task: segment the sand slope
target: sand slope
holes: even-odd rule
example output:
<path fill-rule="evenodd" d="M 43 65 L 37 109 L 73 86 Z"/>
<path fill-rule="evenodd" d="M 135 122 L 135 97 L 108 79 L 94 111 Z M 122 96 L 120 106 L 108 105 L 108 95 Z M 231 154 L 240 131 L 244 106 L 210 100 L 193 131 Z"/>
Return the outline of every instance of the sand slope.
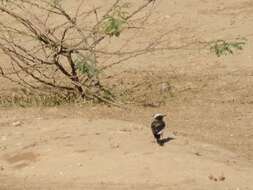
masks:
<path fill-rule="evenodd" d="M 0 164 L 3 168 L 1 172 L 1 177 L 3 181 L 0 185 L 0 189 L 187 189 L 191 190 L 202 189 L 215 189 L 219 190 L 230 189 L 252 189 L 253 166 L 233 153 L 219 147 L 201 142 L 197 142 L 188 137 L 184 137 L 179 134 L 176 135 L 167 130 L 165 137 L 174 137 L 161 148 L 154 142 L 149 128 L 145 126 L 140 125 L 129 122 L 117 120 L 88 120 L 81 118 L 72 118 L 51 119 L 35 118 L 26 123 L 16 127 L 11 124 L 6 123 L 1 129 L 2 134 L 8 134 L 2 137 L 1 141 L 1 146 L 7 148 L 1 151 Z M 216 182 L 211 176 L 218 179 Z"/>

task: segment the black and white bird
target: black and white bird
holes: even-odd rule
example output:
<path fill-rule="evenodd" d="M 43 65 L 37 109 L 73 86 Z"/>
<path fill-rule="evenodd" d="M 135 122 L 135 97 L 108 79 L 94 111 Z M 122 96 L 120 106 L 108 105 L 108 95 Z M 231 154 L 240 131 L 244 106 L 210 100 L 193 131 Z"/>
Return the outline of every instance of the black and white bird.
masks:
<path fill-rule="evenodd" d="M 166 125 L 163 119 L 166 115 L 160 113 L 156 113 L 158 114 L 155 114 L 153 118 L 154 118 L 154 119 L 151 124 L 151 129 L 154 136 L 158 144 L 161 144 L 161 138 L 165 129 Z"/>

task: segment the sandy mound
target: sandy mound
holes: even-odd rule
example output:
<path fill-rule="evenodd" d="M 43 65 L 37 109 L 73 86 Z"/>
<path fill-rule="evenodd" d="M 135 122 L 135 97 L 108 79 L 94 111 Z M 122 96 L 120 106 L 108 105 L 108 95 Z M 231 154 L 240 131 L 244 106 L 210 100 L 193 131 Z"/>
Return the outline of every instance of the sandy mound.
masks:
<path fill-rule="evenodd" d="M 154 142 L 149 128 L 147 127 L 128 122 L 117 120 L 87 120 L 80 118 L 71 119 L 67 118 L 59 119 L 49 119 L 37 118 L 18 126 L 13 126 L 7 123 L 2 131 L 5 136 L 2 136 L 2 147 L 7 148 L 2 151 L 0 163 L 2 168 L 1 175 L 3 183 L 0 184 L 0 189 L 21 189 L 186 189 L 190 190 L 203 189 L 214 189 L 218 190 L 231 189 L 251 189 L 252 185 L 251 181 L 253 174 L 252 166 L 233 153 L 213 145 L 197 142 L 191 139 L 184 137 L 179 134 L 172 134 L 168 129 L 165 138 L 170 137 L 175 139 L 170 139 L 162 148 Z"/>

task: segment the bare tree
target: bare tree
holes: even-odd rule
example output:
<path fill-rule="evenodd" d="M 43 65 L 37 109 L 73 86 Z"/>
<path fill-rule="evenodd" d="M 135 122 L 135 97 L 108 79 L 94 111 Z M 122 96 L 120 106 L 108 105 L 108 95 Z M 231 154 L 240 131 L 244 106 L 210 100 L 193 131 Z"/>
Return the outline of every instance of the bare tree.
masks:
<path fill-rule="evenodd" d="M 0 0 L 0 49 L 9 59 L 7 66 L 0 65 L 0 76 L 4 77 L 28 89 L 48 91 L 51 93 L 71 94 L 89 100 L 96 100 L 108 103 L 115 103 L 115 97 L 106 87 L 101 79 L 101 73 L 116 65 L 120 64 L 134 58 L 154 51 L 189 48 L 196 45 L 201 45 L 203 50 L 203 48 L 210 47 L 218 56 L 229 53 L 233 53 L 234 49 L 241 49 L 245 42 L 241 41 L 232 42 L 222 41 L 202 42 L 197 39 L 191 39 L 185 43 L 177 46 L 170 46 L 168 37 L 170 33 L 180 30 L 180 27 L 176 27 L 162 33 L 154 35 L 153 39 L 147 39 L 148 42 L 142 44 L 136 48 L 129 48 L 134 41 L 131 36 L 123 43 L 115 48 L 108 48 L 110 40 L 120 40 L 122 33 L 133 30 L 143 30 L 152 10 L 152 5 L 157 2 L 154 0 L 143 0 L 133 3 L 129 6 L 128 0 L 110 0 L 106 5 L 89 8 L 83 6 L 86 1 L 80 0 L 74 0 L 78 5 L 75 11 L 66 8 L 67 0 Z"/>
<path fill-rule="evenodd" d="M 100 16 L 100 12 L 101 7 L 95 7 L 89 10 L 80 10 L 84 1 L 80 1 L 80 4 L 73 14 L 68 13 L 64 6 L 64 1 L 34 0 L 8 0 L 1 3 L 0 8 L 1 13 L 0 28 L 0 47 L 3 53 L 8 56 L 10 61 L 8 67 L 0 66 L 0 75 L 26 88 L 74 93 L 86 99 L 94 99 L 108 103 L 113 101 L 113 96 L 102 84 L 99 77 L 101 71 L 132 58 L 145 53 L 154 48 L 154 44 L 150 43 L 150 45 L 134 51 L 124 51 L 124 48 L 114 51 L 108 51 L 102 47 L 107 39 L 114 37 L 119 37 L 122 32 L 132 28 L 128 25 L 137 15 L 154 2 L 153 0 L 145 1 L 140 5 L 131 7 L 131 11 L 128 10 L 128 4 L 124 3 L 120 0 L 115 0 Z M 100 57 L 116 57 L 108 64 L 100 64 Z"/>

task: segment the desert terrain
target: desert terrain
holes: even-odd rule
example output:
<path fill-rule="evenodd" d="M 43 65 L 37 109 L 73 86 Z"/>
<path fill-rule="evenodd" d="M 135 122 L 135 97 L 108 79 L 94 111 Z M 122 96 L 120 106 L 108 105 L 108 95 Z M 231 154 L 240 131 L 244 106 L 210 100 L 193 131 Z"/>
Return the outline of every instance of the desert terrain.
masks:
<path fill-rule="evenodd" d="M 253 184 L 253 79 L 253 0 L 196 0 L 168 1 L 162 0 L 156 2 L 148 22 L 151 29 L 144 34 L 139 34 L 141 38 L 147 39 L 156 32 L 171 30 L 169 37 L 173 45 L 187 43 L 194 39 L 201 42 L 222 39 L 230 40 L 239 37 L 247 38 L 247 42 L 243 50 L 230 55 L 218 57 L 207 49 L 199 49 L 197 46 L 153 53 L 133 59 L 114 67 L 105 74 L 117 76 L 113 78 L 107 77 L 106 82 L 115 84 L 115 88 L 122 89 L 136 86 L 129 91 L 128 103 L 118 107 L 97 104 L 50 106 L 32 106 L 26 107 L 1 105 L 0 112 L 0 190 L 59 190 L 103 189 L 114 190 L 126 189 L 147 190 L 152 189 L 169 190 L 253 190 Z M 159 112 L 167 114 L 166 121 L 167 125 L 165 136 L 168 142 L 161 146 L 156 144 L 151 133 L 150 124 L 153 114 Z M 8 93 L 14 93 L 12 84 L 5 80 L 0 78 L 0 95 Z M 87 1 L 88 5 L 91 6 L 102 1 Z M 165 83 L 170 91 L 164 94 L 163 90 Z M 7 60 L 3 55 L 0 64 L 5 64 Z M 139 83 L 144 85 L 135 85 Z"/>

